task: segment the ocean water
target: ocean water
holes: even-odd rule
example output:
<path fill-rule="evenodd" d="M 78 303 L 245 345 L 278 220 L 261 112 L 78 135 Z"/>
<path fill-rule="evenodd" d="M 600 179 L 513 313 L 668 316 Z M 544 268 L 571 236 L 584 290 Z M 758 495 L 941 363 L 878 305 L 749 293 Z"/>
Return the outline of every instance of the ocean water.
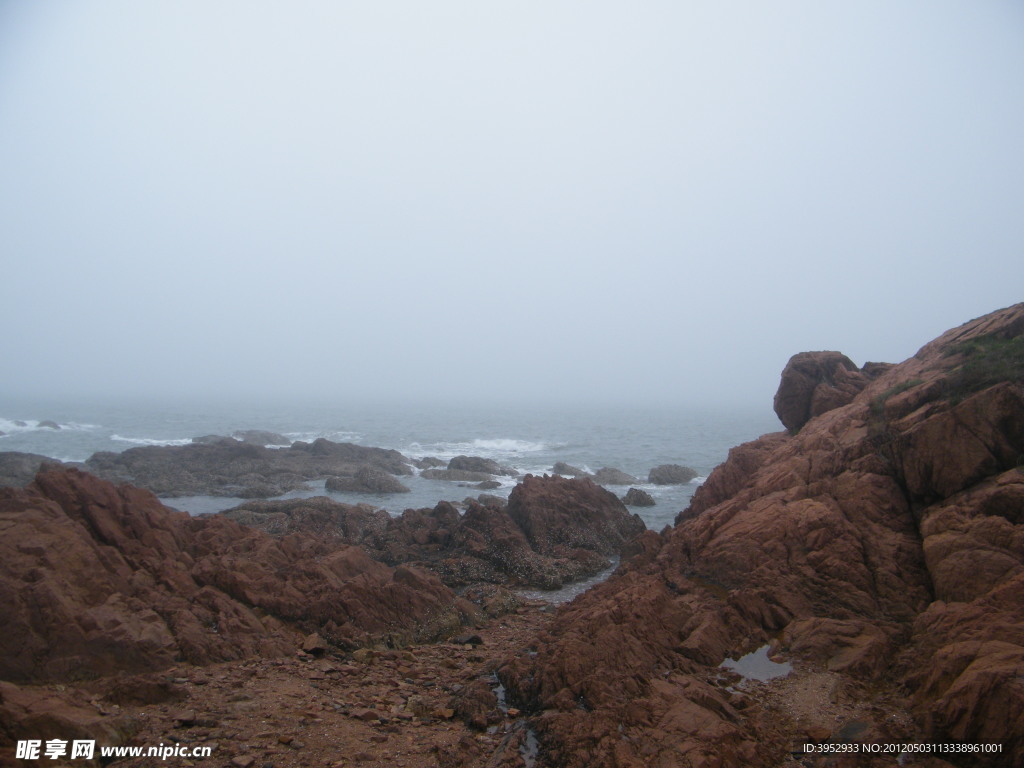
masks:
<path fill-rule="evenodd" d="M 664 408 L 637 406 L 591 407 L 375 404 L 247 403 L 37 402 L 0 400 L 0 450 L 36 453 L 64 461 L 83 461 L 97 451 L 122 451 L 144 445 L 185 445 L 194 437 L 212 434 L 229 435 L 238 430 L 259 429 L 279 433 L 291 440 L 311 441 L 317 438 L 394 449 L 413 459 L 431 456 L 446 460 L 461 454 L 491 458 L 522 473 L 545 474 L 558 460 L 592 472 L 605 466 L 619 469 L 638 478 L 632 485 L 647 491 L 656 501 L 655 507 L 631 507 L 655 531 L 671 523 L 702 481 L 734 445 L 782 428 L 771 409 L 738 409 L 690 407 Z M 461 501 L 482 491 L 455 483 L 415 477 L 400 478 L 413 492 L 386 496 L 325 492 L 322 482 L 286 497 L 326 495 L 348 503 L 369 503 L 397 514 L 408 508 L 431 507 L 440 500 Z M 679 463 L 698 471 L 698 479 L 681 486 L 658 486 L 646 482 L 649 469 L 664 463 Z M 166 498 L 167 505 L 196 514 L 229 508 L 242 500 L 208 497 Z M 502 477 L 503 487 L 486 493 L 507 497 L 517 480 Z M 606 486 L 620 498 L 631 486 Z M 47 420 L 57 423 L 59 430 L 40 425 Z"/>

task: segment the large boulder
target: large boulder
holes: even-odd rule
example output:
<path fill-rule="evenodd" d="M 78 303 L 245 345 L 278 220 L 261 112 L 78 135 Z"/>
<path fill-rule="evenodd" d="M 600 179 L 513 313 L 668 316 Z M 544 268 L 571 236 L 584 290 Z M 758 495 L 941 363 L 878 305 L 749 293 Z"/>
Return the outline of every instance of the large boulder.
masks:
<path fill-rule="evenodd" d="M 586 549 L 602 554 L 618 554 L 625 544 L 647 529 L 642 520 L 636 515 L 630 514 L 616 496 L 588 479 L 528 475 L 510 494 L 507 507 L 508 514 L 524 532 L 534 548 L 539 552 L 547 555 L 568 553 L 576 549 Z"/>
<path fill-rule="evenodd" d="M 671 485 L 684 484 L 688 483 L 698 476 L 697 472 L 691 468 L 676 464 L 665 464 L 654 468 L 649 471 L 648 482 L 658 485 Z"/>
<path fill-rule="evenodd" d="M 774 409 L 783 425 L 792 432 L 798 431 L 811 418 L 848 403 L 864 388 L 869 379 L 849 358 L 839 352 L 831 351 L 798 353 L 791 358 L 782 373 L 780 385 L 774 399 Z"/>
<path fill-rule="evenodd" d="M 600 485 L 629 485 L 637 482 L 638 478 L 615 468 L 604 467 L 596 471 L 590 478 L 596 483 Z"/>
<path fill-rule="evenodd" d="M 639 488 L 631 487 L 622 499 L 623 503 L 627 506 L 651 507 L 656 505 L 654 498 L 647 492 Z"/>
<path fill-rule="evenodd" d="M 501 466 L 494 460 L 481 457 L 474 457 L 462 455 L 453 458 L 448 462 L 447 469 L 453 471 L 461 471 L 476 472 L 494 475 L 516 476 L 518 473 L 513 469 Z"/>
<path fill-rule="evenodd" d="M 551 470 L 552 473 L 558 475 L 574 477 L 589 477 L 592 475 L 584 470 L 564 462 L 560 461 L 555 463 Z"/>

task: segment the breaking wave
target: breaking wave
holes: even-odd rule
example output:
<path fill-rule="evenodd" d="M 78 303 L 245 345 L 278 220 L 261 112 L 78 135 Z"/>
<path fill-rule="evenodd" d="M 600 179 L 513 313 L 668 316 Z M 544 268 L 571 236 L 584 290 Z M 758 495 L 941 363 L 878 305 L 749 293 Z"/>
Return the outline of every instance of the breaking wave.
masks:
<path fill-rule="evenodd" d="M 124 442 L 142 446 L 179 446 L 192 444 L 193 440 L 191 438 L 171 439 L 139 438 L 125 437 L 114 433 L 110 438 L 113 441 Z"/>

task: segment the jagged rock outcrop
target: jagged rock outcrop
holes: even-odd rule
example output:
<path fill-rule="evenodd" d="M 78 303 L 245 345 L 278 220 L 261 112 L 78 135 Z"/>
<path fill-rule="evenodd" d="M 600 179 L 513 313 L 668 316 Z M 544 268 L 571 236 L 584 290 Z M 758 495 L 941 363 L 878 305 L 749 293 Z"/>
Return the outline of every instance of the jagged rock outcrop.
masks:
<path fill-rule="evenodd" d="M 631 487 L 622 499 L 623 503 L 627 506 L 634 506 L 649 507 L 657 505 L 654 499 L 649 493 L 638 488 Z"/>
<path fill-rule="evenodd" d="M 376 560 L 395 566 L 408 563 L 435 572 L 447 586 L 460 587 L 480 582 L 554 589 L 602 571 L 645 526 L 638 517 L 629 514 L 616 497 L 590 482 L 530 477 L 512 492 L 516 499 L 514 513 L 499 498 L 488 504 L 469 499 L 463 515 L 449 502 L 441 502 L 432 509 L 408 510 L 394 519 L 382 511 L 342 504 L 324 498 L 251 502 L 220 514 L 279 536 L 294 532 L 309 532 L 324 540 L 360 546 Z"/>
<path fill-rule="evenodd" d="M 289 448 L 270 449 L 260 445 L 227 438 L 207 442 L 203 441 L 181 446 L 149 446 L 133 448 L 120 453 L 98 452 L 84 463 L 89 472 L 114 483 L 129 483 L 165 497 L 196 495 L 233 496 L 244 498 L 267 498 L 305 487 L 309 481 L 331 477 L 354 477 L 361 467 L 366 466 L 394 475 L 403 476 L 413 474 L 408 459 L 397 451 L 318 439 L 312 443 L 296 442 Z"/>
<path fill-rule="evenodd" d="M 541 736 L 547 764 L 564 766 L 721 765 L 776 765 L 804 727 L 821 738 L 838 737 L 842 723 L 796 721 L 787 725 L 740 693 L 709 685 L 713 666 L 773 639 L 775 650 L 847 681 L 883 686 L 896 682 L 916 721 L 902 726 L 882 709 L 861 729 L 884 741 L 1000 743 L 1003 752 L 959 757 L 964 765 L 1024 764 L 1024 689 L 1018 684 L 1024 665 L 1024 470 L 1024 305 L 1016 305 L 950 331 L 898 366 L 873 366 L 871 381 L 835 355 L 802 358 L 814 364 L 800 398 L 791 397 L 794 364 L 787 367 L 780 415 L 792 433 L 777 433 L 736 448 L 696 494 L 675 528 L 660 535 L 648 531 L 632 545 L 634 556 L 610 579 L 567 606 L 531 652 L 512 659 L 498 674 L 519 703 L 539 714 L 531 722 Z"/>
<path fill-rule="evenodd" d="M 0 489 L 0 611 L 5 627 L 0 636 L 0 679 L 20 682 L 160 669 L 180 660 L 200 663 L 294 652 L 297 641 L 314 630 L 339 647 L 354 647 L 386 636 L 395 641 L 452 633 L 473 610 L 430 574 L 405 566 L 393 569 L 373 560 L 359 547 L 331 546 L 306 535 L 293 534 L 277 539 L 219 516 L 196 518 L 165 508 L 150 492 L 127 486 L 117 487 L 75 469 L 44 471 L 25 489 Z"/>

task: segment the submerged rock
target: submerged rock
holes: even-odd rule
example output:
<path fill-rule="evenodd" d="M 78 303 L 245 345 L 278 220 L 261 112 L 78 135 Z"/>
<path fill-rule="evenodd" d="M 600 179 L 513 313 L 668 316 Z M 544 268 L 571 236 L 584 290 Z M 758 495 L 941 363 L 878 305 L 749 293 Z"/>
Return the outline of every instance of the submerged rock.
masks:
<path fill-rule="evenodd" d="M 560 461 L 555 463 L 551 470 L 555 474 L 573 477 L 593 477 L 587 472 L 577 467 L 568 464 Z"/>
<path fill-rule="evenodd" d="M 352 477 L 332 477 L 327 479 L 325 486 L 327 491 L 379 494 L 407 493 L 411 490 L 391 475 L 381 470 L 368 465 L 364 465 L 358 468 Z"/>
<path fill-rule="evenodd" d="M 239 430 L 232 433 L 232 437 L 238 440 L 245 442 L 263 446 L 290 446 L 293 441 L 286 437 L 277 433 L 264 430 Z"/>
<path fill-rule="evenodd" d="M 590 477 L 596 483 L 600 485 L 629 485 L 638 481 L 639 479 L 618 469 L 605 467 L 598 470 Z"/>
<path fill-rule="evenodd" d="M 652 507 L 657 504 L 651 495 L 639 488 L 631 487 L 622 499 L 623 503 L 628 506 Z"/>
<path fill-rule="evenodd" d="M 671 485 L 684 484 L 688 483 L 698 476 L 697 472 L 691 468 L 676 464 L 664 464 L 649 470 L 648 482 L 658 485 Z"/>
<path fill-rule="evenodd" d="M 303 488 L 311 481 L 335 477 L 353 477 L 364 465 L 394 475 L 404 476 L 413 474 L 408 459 L 396 451 L 319 439 L 312 443 L 296 442 L 289 448 L 269 449 L 264 446 L 232 439 L 209 436 L 185 446 L 148 446 L 129 449 L 121 453 L 101 452 L 94 454 L 85 464 L 90 472 L 111 482 L 130 483 L 166 497 L 197 495 L 234 496 L 245 498 L 268 498 Z"/>
<path fill-rule="evenodd" d="M 495 460 L 479 457 L 473 457 L 462 455 L 452 458 L 449 462 L 447 468 L 451 471 L 459 471 L 476 472 L 494 475 L 516 476 L 518 473 L 513 469 L 501 466 Z"/>

